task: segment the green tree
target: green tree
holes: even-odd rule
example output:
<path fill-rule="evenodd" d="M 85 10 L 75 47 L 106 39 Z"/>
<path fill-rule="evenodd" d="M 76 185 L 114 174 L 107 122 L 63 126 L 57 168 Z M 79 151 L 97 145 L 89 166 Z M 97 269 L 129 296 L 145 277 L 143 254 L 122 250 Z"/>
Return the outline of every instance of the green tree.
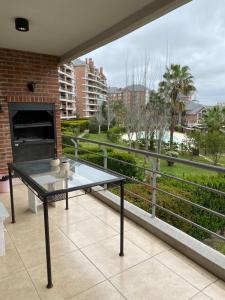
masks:
<path fill-rule="evenodd" d="M 225 135 L 219 131 L 207 131 L 209 132 L 205 133 L 205 136 L 203 135 L 204 140 L 205 144 L 206 153 L 210 156 L 211 156 L 214 164 L 216 165 L 219 161 L 219 159 L 224 152 L 225 150 Z"/>
<path fill-rule="evenodd" d="M 170 104 L 170 112 L 171 116 L 170 129 L 170 150 L 174 149 L 173 148 L 173 137 L 177 120 L 179 115 L 184 111 L 185 107 L 184 103 L 181 99 L 180 95 L 189 95 L 193 93 L 196 89 L 194 83 L 193 77 L 188 66 L 181 66 L 177 64 L 171 64 L 171 67 L 166 67 L 166 71 L 163 76 L 163 80 L 159 84 L 159 92 L 164 95 L 164 96 Z"/>
<path fill-rule="evenodd" d="M 201 149 L 203 150 L 205 155 L 207 155 L 211 157 L 214 164 L 217 165 L 221 156 L 225 151 L 225 134 L 217 130 L 212 131 L 207 131 L 203 132 L 199 131 L 195 131 L 191 133 L 188 135 L 189 149 L 188 149 L 190 152 L 196 149 Z"/>
<path fill-rule="evenodd" d="M 218 106 L 216 106 L 207 110 L 202 119 L 202 124 L 206 127 L 208 131 L 219 131 L 225 123 L 225 114 L 224 109 Z"/>
<path fill-rule="evenodd" d="M 123 125 L 126 112 L 126 108 L 123 101 L 121 100 L 115 100 L 113 103 L 113 110 L 115 117 L 115 118 L 117 125 Z"/>

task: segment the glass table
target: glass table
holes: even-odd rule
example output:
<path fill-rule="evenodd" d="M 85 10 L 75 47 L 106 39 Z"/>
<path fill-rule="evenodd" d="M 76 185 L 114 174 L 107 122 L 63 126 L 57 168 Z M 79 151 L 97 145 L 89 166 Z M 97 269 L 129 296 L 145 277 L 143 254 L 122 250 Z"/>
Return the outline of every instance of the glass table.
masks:
<path fill-rule="evenodd" d="M 107 184 L 120 184 L 120 250 L 119 255 L 124 256 L 124 186 L 125 178 L 113 172 L 83 161 L 81 160 L 74 160 L 62 158 L 58 166 L 52 166 L 54 160 L 48 159 L 25 162 L 12 163 L 8 165 L 10 189 L 11 213 L 12 219 L 12 223 L 16 223 L 15 216 L 14 201 L 12 179 L 13 175 L 20 178 L 26 186 L 34 192 L 39 199 L 43 202 L 44 214 L 45 242 L 46 248 L 47 274 L 47 287 L 50 288 L 53 286 L 52 279 L 50 245 L 49 223 L 48 210 L 48 205 L 53 202 L 64 200 L 66 201 L 66 209 L 69 209 L 69 200 L 68 193 L 77 190 L 83 190 L 86 192 L 92 188 L 98 186 L 104 186 Z"/>

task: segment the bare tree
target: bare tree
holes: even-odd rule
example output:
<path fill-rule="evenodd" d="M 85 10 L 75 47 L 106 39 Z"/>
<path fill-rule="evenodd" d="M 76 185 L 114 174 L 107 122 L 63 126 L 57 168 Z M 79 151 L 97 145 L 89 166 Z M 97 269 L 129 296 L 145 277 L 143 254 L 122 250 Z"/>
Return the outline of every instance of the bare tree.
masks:
<path fill-rule="evenodd" d="M 103 101 L 99 101 L 98 105 L 98 109 L 96 113 L 95 112 L 95 117 L 98 124 L 98 134 L 102 133 L 101 132 L 101 128 L 105 121 L 104 114 L 103 109 L 104 111 L 104 107 L 103 103 L 104 103 Z"/>
<path fill-rule="evenodd" d="M 115 101 L 113 99 L 109 97 L 107 103 L 106 107 L 106 111 L 107 127 L 109 131 L 109 129 L 111 124 L 115 117 L 114 104 L 113 102 Z"/>
<path fill-rule="evenodd" d="M 160 154 L 161 152 L 162 144 L 166 131 L 168 131 L 171 117 L 170 114 L 170 107 L 166 100 L 160 96 L 158 92 L 155 99 L 154 112 L 155 110 L 155 128 L 157 145 L 156 150 L 157 148 L 157 153 Z M 157 165 L 156 167 L 158 171 L 160 168 L 160 161 L 161 160 L 157 159 Z"/>
<path fill-rule="evenodd" d="M 157 143 L 157 152 L 160 153 L 161 149 L 162 140 L 164 136 L 165 132 L 168 128 L 168 110 L 166 102 L 158 92 L 154 90 L 155 85 L 161 81 L 162 71 L 162 66 L 158 65 L 154 65 L 157 60 L 151 61 L 145 52 L 144 62 L 133 68 L 133 72 L 129 72 L 128 67 L 128 59 L 126 62 L 126 83 L 128 83 L 128 79 L 132 78 L 131 85 L 124 95 L 124 101 L 126 109 L 125 119 L 124 121 L 127 132 L 129 142 L 131 147 L 132 140 L 135 140 L 135 148 L 143 139 L 144 141 L 145 149 L 148 150 L 152 136 L 155 136 Z M 137 92 L 136 87 L 141 86 L 143 93 Z"/>

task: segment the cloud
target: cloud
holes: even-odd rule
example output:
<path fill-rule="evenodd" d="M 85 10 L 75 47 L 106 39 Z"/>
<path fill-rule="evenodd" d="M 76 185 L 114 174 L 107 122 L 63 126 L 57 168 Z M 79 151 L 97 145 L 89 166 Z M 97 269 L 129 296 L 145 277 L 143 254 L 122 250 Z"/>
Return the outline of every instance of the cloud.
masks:
<path fill-rule="evenodd" d="M 91 57 L 94 59 L 96 66 L 103 66 L 110 86 L 116 86 L 120 87 L 126 85 L 126 62 L 131 75 L 133 69 L 139 69 L 143 67 L 144 58 L 147 56 L 149 60 L 149 78 L 151 87 L 156 87 L 157 83 L 163 74 L 166 63 L 176 63 L 189 66 L 195 79 L 197 90 L 196 98 L 204 104 L 215 104 L 218 102 L 225 102 L 225 6 L 225 0 L 219 0 L 215 1 L 209 0 L 195 0 L 187 4 L 162 17 L 123 37 L 88 54 L 84 57 Z"/>

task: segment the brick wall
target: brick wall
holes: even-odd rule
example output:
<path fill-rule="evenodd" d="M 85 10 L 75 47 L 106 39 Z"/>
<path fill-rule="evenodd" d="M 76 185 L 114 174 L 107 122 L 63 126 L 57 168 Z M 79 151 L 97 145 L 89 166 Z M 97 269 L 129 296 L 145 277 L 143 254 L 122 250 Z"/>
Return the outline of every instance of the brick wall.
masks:
<path fill-rule="evenodd" d="M 61 136 L 60 113 L 60 108 L 58 78 L 58 57 L 20 51 L 4 49 L 0 49 L 0 104 L 2 107 L 2 112 L 0 112 L 0 173 L 5 173 L 7 170 L 7 163 L 12 161 L 12 155 L 10 131 L 8 105 L 9 102 L 19 102 L 48 103 L 55 103 L 56 107 L 56 118 L 57 140 L 57 149 L 59 156 L 61 153 Z M 36 82 L 36 87 L 35 92 L 30 92 L 27 87 L 28 81 L 32 81 Z"/>
<path fill-rule="evenodd" d="M 186 115 L 186 119 L 185 117 L 186 120 L 187 125 L 188 124 L 192 124 L 197 123 L 197 114 L 192 114 L 194 115 Z"/>
<path fill-rule="evenodd" d="M 122 98 L 126 105 L 126 101 L 129 104 L 135 103 L 135 102 L 139 104 L 140 105 L 144 106 L 145 105 L 146 97 L 146 91 L 132 91 L 125 89 L 123 93 L 123 94 Z"/>
<path fill-rule="evenodd" d="M 85 83 L 85 80 L 83 79 L 85 76 L 85 65 L 80 65 L 82 66 L 75 66 L 74 69 L 76 81 L 76 111 L 77 115 L 81 118 L 85 116 L 86 113 L 84 111 L 85 107 L 85 103 L 86 101 L 84 97 L 88 94 L 82 91 L 86 88 L 83 84 Z"/>

